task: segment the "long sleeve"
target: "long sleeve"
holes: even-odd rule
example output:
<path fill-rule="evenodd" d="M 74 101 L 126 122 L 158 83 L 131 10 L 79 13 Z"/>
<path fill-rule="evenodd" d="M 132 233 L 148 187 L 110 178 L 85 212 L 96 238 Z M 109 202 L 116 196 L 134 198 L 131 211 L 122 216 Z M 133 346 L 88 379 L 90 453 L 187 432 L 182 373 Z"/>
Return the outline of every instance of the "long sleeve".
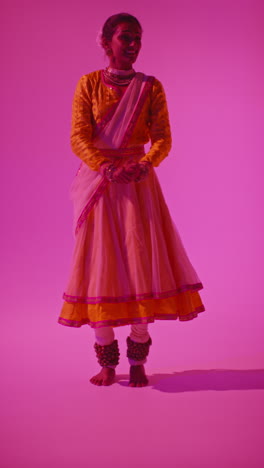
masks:
<path fill-rule="evenodd" d="M 172 143 L 168 111 L 165 92 L 161 83 L 156 79 L 153 86 L 151 99 L 150 116 L 150 128 L 151 148 L 141 161 L 150 161 L 154 166 L 158 166 L 163 159 L 167 156 L 171 148 Z"/>
<path fill-rule="evenodd" d="M 73 101 L 71 135 L 71 147 L 74 153 L 93 170 L 99 170 L 101 164 L 110 161 L 103 156 L 100 150 L 93 145 L 93 133 L 92 104 L 91 97 L 92 93 L 91 84 L 85 74 L 79 81 L 76 88 Z"/>

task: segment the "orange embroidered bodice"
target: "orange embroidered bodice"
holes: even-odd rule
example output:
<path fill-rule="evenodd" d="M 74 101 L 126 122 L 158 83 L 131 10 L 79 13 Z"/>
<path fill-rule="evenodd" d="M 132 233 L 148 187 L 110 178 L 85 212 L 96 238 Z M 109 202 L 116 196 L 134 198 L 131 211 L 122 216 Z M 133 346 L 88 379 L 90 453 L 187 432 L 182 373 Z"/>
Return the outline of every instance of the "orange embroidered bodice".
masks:
<path fill-rule="evenodd" d="M 74 96 L 73 103 L 71 138 L 71 145 L 73 152 L 93 170 L 98 170 L 101 164 L 109 161 L 101 151 L 95 147 L 93 142 L 96 124 L 99 124 L 109 110 L 113 106 L 122 98 L 116 89 L 111 88 L 102 82 L 101 77 L 101 71 L 96 71 L 82 76 L 77 85 Z M 155 77 L 151 91 L 149 92 L 128 143 L 127 147 L 143 145 L 151 141 L 151 145 L 150 149 L 140 161 L 150 161 L 154 166 L 158 166 L 163 159 L 167 156 L 171 148 L 171 136 L 168 112 L 165 93 L 162 85 Z"/>

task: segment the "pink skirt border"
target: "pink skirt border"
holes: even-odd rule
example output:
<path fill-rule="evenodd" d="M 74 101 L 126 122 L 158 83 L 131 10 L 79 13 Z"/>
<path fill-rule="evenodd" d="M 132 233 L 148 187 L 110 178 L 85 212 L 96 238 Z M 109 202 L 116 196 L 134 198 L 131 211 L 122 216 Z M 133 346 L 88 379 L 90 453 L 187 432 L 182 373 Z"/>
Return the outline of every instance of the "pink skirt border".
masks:
<path fill-rule="evenodd" d="M 180 287 L 175 290 L 158 293 L 148 293 L 128 296 L 110 297 L 105 296 L 93 297 L 85 297 L 75 296 L 69 295 L 65 293 L 63 294 L 63 298 L 66 302 L 73 303 L 91 304 L 104 303 L 118 303 L 135 301 L 155 299 L 164 299 L 175 296 L 181 292 L 192 291 L 197 291 L 203 289 L 202 283 L 199 283 L 191 285 L 187 285 Z"/>
<path fill-rule="evenodd" d="M 78 328 L 86 324 L 91 326 L 91 328 L 99 328 L 107 326 L 121 326 L 133 324 L 148 323 L 152 323 L 156 320 L 171 320 L 188 321 L 193 319 L 197 317 L 199 313 L 205 311 L 204 306 L 200 306 L 193 312 L 189 314 L 182 316 L 178 314 L 158 315 L 158 314 L 153 317 L 130 318 L 111 320 L 102 321 L 98 322 L 93 322 L 88 319 L 84 319 L 80 321 L 69 320 L 60 317 L 57 322 L 62 325 L 71 327 Z"/>

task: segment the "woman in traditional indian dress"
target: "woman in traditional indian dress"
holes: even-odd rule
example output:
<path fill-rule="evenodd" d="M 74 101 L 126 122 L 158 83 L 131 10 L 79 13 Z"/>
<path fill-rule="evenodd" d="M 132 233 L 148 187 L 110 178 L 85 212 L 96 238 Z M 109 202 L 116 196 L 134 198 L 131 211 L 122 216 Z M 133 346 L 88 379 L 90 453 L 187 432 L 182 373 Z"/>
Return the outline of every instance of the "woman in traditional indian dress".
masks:
<path fill-rule="evenodd" d="M 73 102 L 71 141 L 73 151 L 82 161 L 72 185 L 71 192 L 74 208 L 75 245 L 69 281 L 63 297 L 64 301 L 58 323 L 76 328 L 88 323 L 95 331 L 94 349 L 102 370 L 89 380 L 96 385 L 111 385 L 115 379 L 115 369 L 119 362 L 119 347 L 113 328 L 130 325 L 130 333 L 126 340 L 130 372 L 129 385 L 139 387 L 147 385 L 148 381 L 144 368 L 152 341 L 147 325 L 156 320 L 175 320 L 186 321 L 196 318 L 200 312 L 205 310 L 198 291 L 203 287 L 187 255 L 167 207 L 154 168 L 158 166 L 169 153 L 171 146 L 171 134 L 166 99 L 163 87 L 158 79 L 135 71 L 132 65 L 136 60 L 141 47 L 142 27 L 134 16 L 123 13 L 109 17 L 102 30 L 101 43 L 109 60 L 108 68 L 83 75 L 77 85 Z M 145 152 L 144 145 L 151 141 L 150 151 Z"/>

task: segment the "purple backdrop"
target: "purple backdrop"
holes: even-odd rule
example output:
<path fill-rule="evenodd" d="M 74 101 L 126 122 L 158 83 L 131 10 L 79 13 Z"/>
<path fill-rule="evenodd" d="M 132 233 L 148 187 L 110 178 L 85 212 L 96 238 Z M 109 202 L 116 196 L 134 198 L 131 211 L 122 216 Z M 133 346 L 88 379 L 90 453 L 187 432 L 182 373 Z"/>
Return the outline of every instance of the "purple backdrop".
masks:
<path fill-rule="evenodd" d="M 4 386 L 2 390 L 4 405 L 4 468 L 62 466 L 103 466 L 110 450 L 114 466 L 130 465 L 122 457 L 130 447 L 129 440 L 135 437 L 139 453 L 154 466 L 174 466 L 177 460 L 181 468 L 202 466 L 260 468 L 264 452 L 252 449 L 260 437 L 263 414 L 263 371 L 249 372 L 263 367 L 263 303 L 261 274 L 263 261 L 263 81 L 264 5 L 261 0 L 168 0 L 153 2 L 149 0 L 91 2 L 87 1 L 14 0 L 3 2 L 1 33 L 4 47 L 1 89 L 3 93 L 1 195 L 3 220 L 1 233 L 2 295 L 2 333 Z M 149 374 L 156 375 L 152 386 L 163 393 L 151 392 L 150 388 L 129 390 L 129 397 L 123 385 L 99 390 L 89 383 L 89 377 L 97 367 L 93 353 L 93 332 L 88 326 L 76 331 L 56 324 L 62 301 L 61 297 L 67 279 L 73 245 L 72 228 L 72 207 L 67 193 L 80 161 L 71 151 L 69 141 L 72 96 L 77 82 L 81 75 L 106 66 L 103 52 L 95 42 L 98 31 L 107 17 L 121 10 L 137 15 L 143 26 L 143 46 L 135 69 L 154 75 L 163 82 L 167 95 L 173 136 L 173 150 L 157 170 L 167 202 L 190 258 L 205 286 L 201 294 L 207 310 L 195 320 L 187 323 L 157 321 L 150 329 L 154 344 L 149 361 Z M 208 369 L 194 374 L 189 387 L 179 381 L 163 388 L 157 375 L 181 371 L 184 379 L 188 370 Z M 116 428 L 125 423 L 126 438 L 119 437 L 119 453 L 113 438 L 108 439 L 104 428 L 111 431 L 110 419 Z M 95 437 L 95 427 L 107 439 L 105 459 L 95 459 L 103 439 Z M 139 430 L 134 408 L 148 413 L 148 424 Z M 185 393 L 192 390 L 208 390 L 236 390 L 218 400 L 220 392 Z M 117 329 L 124 355 L 127 326 Z M 254 405 L 248 409 L 247 381 L 250 390 L 262 390 L 254 393 Z M 235 431 L 235 444 L 244 446 L 239 459 L 230 441 Z M 127 363 L 124 356 L 119 369 L 127 375 Z M 114 416 L 109 409 L 118 398 L 120 402 Z M 226 370 L 223 375 L 206 373 L 210 369 Z M 152 452 L 145 449 L 142 440 L 152 445 Z M 179 443 L 176 451 L 171 430 Z M 158 419 L 160 429 L 151 433 Z M 131 457 L 131 463 L 139 456 L 136 451 Z M 239 373 L 230 377 L 229 369 Z M 222 453 L 221 442 L 227 448 Z M 126 427 L 128 417 L 132 423 Z"/>

